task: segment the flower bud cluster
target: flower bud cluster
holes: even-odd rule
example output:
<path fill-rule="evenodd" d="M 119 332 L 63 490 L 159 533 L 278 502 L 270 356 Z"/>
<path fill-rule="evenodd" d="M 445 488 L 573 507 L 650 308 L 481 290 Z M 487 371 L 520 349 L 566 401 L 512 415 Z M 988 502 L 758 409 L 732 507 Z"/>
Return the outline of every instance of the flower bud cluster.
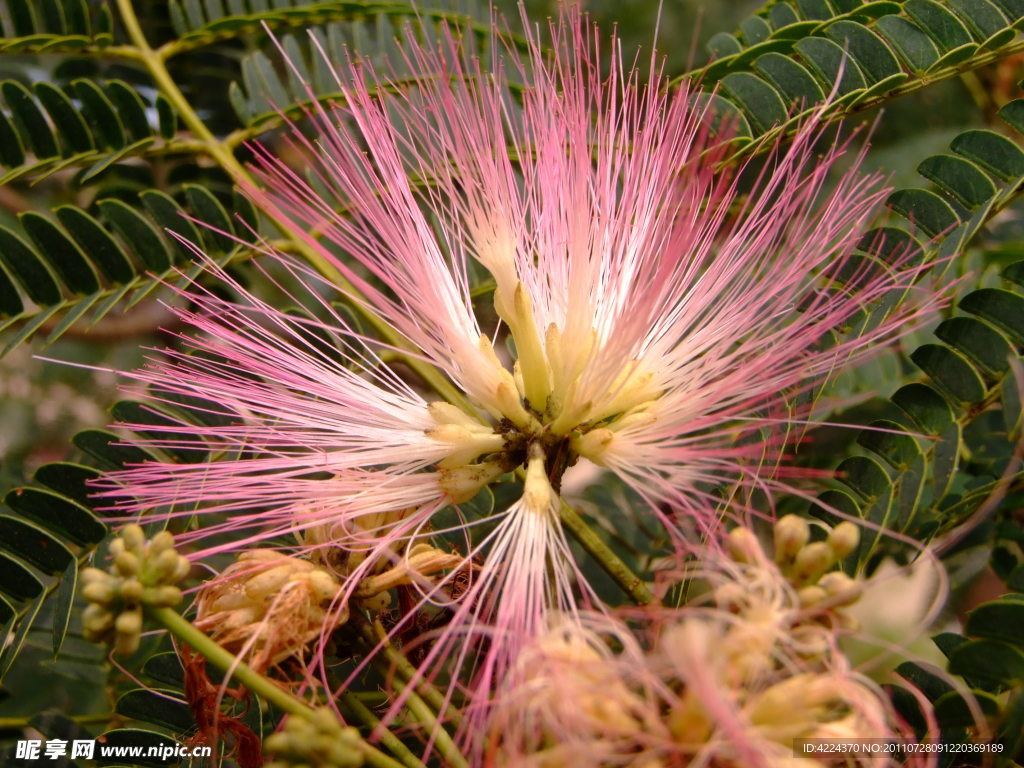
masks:
<path fill-rule="evenodd" d="M 289 717 L 281 730 L 264 739 L 264 750 L 275 757 L 272 761 L 265 763 L 265 768 L 358 768 L 363 765 L 364 757 L 360 748 L 361 738 L 356 728 L 343 726 L 329 708 L 319 708 L 310 719 L 297 716 Z"/>
<path fill-rule="evenodd" d="M 541 638 L 523 653 L 516 670 L 520 683 L 497 708 L 492 725 L 500 765 L 560 768 L 581 764 L 638 768 L 666 768 L 671 765 L 790 765 L 793 739 L 875 737 L 895 731 L 885 696 L 855 672 L 839 650 L 836 638 L 848 623 L 842 611 L 860 598 L 862 583 L 838 570 L 840 563 L 858 548 L 858 528 L 849 522 L 834 526 L 821 541 L 812 541 L 811 525 L 797 516 L 786 516 L 776 523 L 772 547 L 764 547 L 748 527 L 731 530 L 725 541 L 725 556 L 712 555 L 694 563 L 688 575 L 693 585 L 704 583 L 708 589 L 678 610 L 662 609 L 651 614 L 650 637 L 634 640 L 630 629 L 608 617 L 594 618 L 598 633 L 572 629 L 571 622 Z M 823 763 L 803 759 L 807 768 L 823 768 Z"/>
<path fill-rule="evenodd" d="M 786 515 L 775 523 L 773 534 L 773 561 L 779 572 L 797 591 L 800 607 L 807 609 L 822 607 L 840 607 L 852 604 L 859 598 L 863 587 L 859 582 L 837 569 L 843 560 L 857 549 L 859 542 L 859 530 L 853 523 L 844 521 L 831 529 L 823 541 L 811 541 L 811 528 L 806 520 L 796 515 Z M 730 532 L 727 543 L 730 557 L 736 562 L 753 565 L 767 563 L 768 559 L 755 535 L 747 528 L 739 527 Z"/>
<path fill-rule="evenodd" d="M 141 526 L 131 524 L 124 527 L 110 545 L 111 567 L 106 571 L 92 567 L 84 569 L 81 574 L 83 584 L 82 595 L 89 604 L 84 613 L 84 635 L 91 641 L 112 643 L 119 655 L 129 655 L 138 649 L 143 623 L 142 606 L 169 607 L 179 604 L 183 596 L 177 584 L 187 576 L 191 568 L 189 561 L 175 551 L 173 535 L 163 530 L 147 542 Z"/>
<path fill-rule="evenodd" d="M 197 617 L 194 626 L 209 633 L 214 640 L 233 653 L 247 653 L 246 663 L 262 672 L 289 657 L 300 653 L 326 629 L 331 629 L 348 621 L 348 606 L 338 603 L 342 587 L 333 574 L 309 561 L 269 549 L 254 549 L 243 553 L 217 577 L 203 586 L 196 599 Z"/>

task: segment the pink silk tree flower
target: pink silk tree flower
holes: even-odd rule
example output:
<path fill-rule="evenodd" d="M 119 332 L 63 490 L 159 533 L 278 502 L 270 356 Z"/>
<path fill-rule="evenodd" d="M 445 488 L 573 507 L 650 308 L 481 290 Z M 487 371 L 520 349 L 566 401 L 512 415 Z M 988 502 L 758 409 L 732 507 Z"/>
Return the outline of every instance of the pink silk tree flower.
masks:
<path fill-rule="evenodd" d="M 658 64 L 630 69 L 616 41 L 602 53 L 600 33 L 571 7 L 543 35 L 528 27 L 524 54 L 497 55 L 486 73 L 457 29 L 443 27 L 434 43 L 407 35 L 402 50 L 414 79 L 382 76 L 366 63 L 350 62 L 337 74 L 337 103 L 312 102 L 304 129 L 292 125 L 289 155 L 300 155 L 302 168 L 256 146 L 259 186 L 249 192 L 269 215 L 288 224 L 335 277 L 324 277 L 299 258 L 269 251 L 264 256 L 281 288 L 319 314 L 319 320 L 298 317 L 268 303 L 211 266 L 240 298 L 230 301 L 195 287 L 186 291 L 196 309 L 177 313 L 193 331 L 131 376 L 155 402 L 198 398 L 202 425 L 147 426 L 153 448 L 211 448 L 216 461 L 149 463 L 108 474 L 106 493 L 122 511 L 156 516 L 199 516 L 201 525 L 182 538 L 200 543 L 195 558 L 293 538 L 295 550 L 331 563 L 350 599 L 364 582 L 409 562 L 412 548 L 439 541 L 437 512 L 464 503 L 497 478 L 516 472 L 523 486 L 519 500 L 485 520 L 456 525 L 464 566 L 408 578 L 420 601 L 448 612 L 449 620 L 427 648 L 423 670 L 460 669 L 474 691 L 492 691 L 527 642 L 548 626 L 549 615 L 573 616 L 582 604 L 597 602 L 574 560 L 559 518 L 561 474 L 582 459 L 613 472 L 638 492 L 678 544 L 713 531 L 721 515 L 714 487 L 785 491 L 786 436 L 811 416 L 801 398 L 843 364 L 854 363 L 903 333 L 935 303 L 905 258 L 872 270 L 856 268 L 852 255 L 887 193 L 877 180 L 848 169 L 826 183 L 845 147 L 814 150 L 821 130 L 809 122 L 789 145 L 775 147 L 751 184 L 716 166 L 728 151 L 692 86 L 669 87 Z M 390 328 L 398 342 L 387 344 L 356 333 L 330 301 L 353 303 Z M 455 396 L 424 395 L 426 382 L 389 362 L 401 353 L 439 372 Z M 893 296 L 905 296 L 885 319 L 851 333 L 868 307 Z M 470 275 L 485 271 L 494 289 L 475 302 Z M 325 332 L 343 343 L 341 360 L 311 338 Z M 507 335 L 515 358 L 508 359 L 497 342 Z"/>

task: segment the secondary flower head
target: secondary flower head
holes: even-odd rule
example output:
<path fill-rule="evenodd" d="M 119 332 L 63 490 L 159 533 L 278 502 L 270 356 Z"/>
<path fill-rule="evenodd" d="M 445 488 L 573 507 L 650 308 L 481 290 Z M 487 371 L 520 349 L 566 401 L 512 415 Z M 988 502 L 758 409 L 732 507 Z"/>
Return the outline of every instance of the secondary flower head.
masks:
<path fill-rule="evenodd" d="M 212 266 L 237 297 L 232 301 L 194 287 L 188 294 L 196 309 L 178 311 L 195 332 L 130 376 L 147 387 L 143 396 L 191 408 L 194 416 L 163 428 L 146 425 L 152 448 L 211 448 L 220 461 L 148 463 L 110 474 L 108 494 L 127 510 L 186 516 L 201 512 L 206 524 L 181 538 L 207 542 L 197 557 L 291 536 L 296 549 L 331 564 L 342 585 L 337 610 L 367 581 L 408 566 L 425 543 L 461 556 L 461 566 L 435 565 L 404 586 L 449 615 L 445 631 L 426 649 L 426 669 L 445 661 L 474 672 L 476 689 L 489 691 L 552 612 L 571 617 L 592 594 L 576 567 L 559 520 L 561 475 L 584 459 L 618 474 L 648 502 L 675 542 L 713 529 L 719 516 L 715 486 L 786 488 L 774 469 L 782 460 L 785 433 L 808 416 L 796 397 L 846 362 L 899 335 L 925 305 L 914 293 L 886 318 L 850 335 L 866 307 L 910 287 L 916 273 L 899 259 L 881 267 L 857 267 L 852 255 L 886 192 L 873 180 L 848 171 L 825 187 L 842 147 L 813 152 L 819 131 L 810 124 L 786 147 L 777 147 L 743 192 L 736 177 L 715 168 L 727 150 L 710 132 L 708 112 L 688 86 L 668 87 L 658 65 L 631 70 L 613 41 L 609 74 L 601 75 L 600 35 L 576 8 L 566 8 L 544 35 L 528 27 L 523 55 L 496 56 L 487 72 L 457 29 L 443 27 L 434 43 L 407 36 L 402 47 L 411 82 L 351 61 L 337 71 L 338 100 L 309 107 L 306 129 L 293 128 L 289 141 L 303 159 L 301 172 L 266 147 L 255 147 L 260 187 L 250 191 L 263 209 L 297 233 L 324 273 L 293 257 L 268 251 L 277 286 L 308 311 L 300 316 L 270 304 Z M 519 499 L 482 522 L 465 519 L 444 531 L 437 514 L 511 472 L 522 482 Z M 357 333 L 333 302 L 342 301 L 371 317 L 375 332 Z"/>
<path fill-rule="evenodd" d="M 901 736 L 904 730 L 882 690 L 852 669 L 839 647 L 850 610 L 855 610 L 864 583 L 836 569 L 836 557 L 844 557 L 857 540 L 844 522 L 820 542 L 810 544 L 808 523 L 789 515 L 776 523 L 774 558 L 768 556 L 750 529 L 739 527 L 730 532 L 728 553 L 711 548 L 685 572 L 692 596 L 682 608 L 650 610 L 625 622 L 604 614 L 584 615 L 582 621 L 556 620 L 519 654 L 510 686 L 498 697 L 488 725 L 490 764 L 523 768 L 559 768 L 578 765 L 659 768 L 670 766 L 711 766 L 755 768 L 818 768 L 835 763 L 829 756 L 795 755 L 793 749 L 801 740 L 883 739 Z M 845 756 L 843 765 L 897 765 L 877 754 Z M 929 765 L 934 756 L 910 756 L 908 765 Z M 805 566 L 810 561 L 823 564 L 810 573 Z"/>

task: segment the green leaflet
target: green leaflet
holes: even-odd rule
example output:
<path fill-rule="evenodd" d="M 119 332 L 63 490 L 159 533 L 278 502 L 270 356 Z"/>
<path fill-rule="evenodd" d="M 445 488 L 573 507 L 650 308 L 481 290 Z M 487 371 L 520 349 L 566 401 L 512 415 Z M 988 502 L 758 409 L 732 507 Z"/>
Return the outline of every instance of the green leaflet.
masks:
<path fill-rule="evenodd" d="M 738 35 L 719 33 L 708 42 L 709 64 L 683 76 L 707 88 L 720 84 L 722 93 L 741 109 L 754 131 L 748 138 L 768 137 L 795 127 L 800 108 L 820 104 L 822 95 L 834 94 L 828 113 L 833 119 L 891 97 L 984 64 L 1022 47 L 1015 31 L 1024 23 L 1024 8 L 1015 0 L 999 3 L 989 0 L 905 0 L 901 2 L 879 2 L 807 0 L 800 2 L 771 2 L 755 15 L 740 22 Z M 914 199 L 907 206 L 935 208 L 928 200 Z M 948 218 L 940 211 L 928 210 L 930 222 Z M 779 103 L 785 104 L 785 115 L 780 112 Z"/>
<path fill-rule="evenodd" d="M 158 190 L 145 190 L 139 196 L 143 206 L 134 206 L 119 199 L 100 199 L 90 211 L 69 204 L 56 207 L 51 216 L 33 212 L 23 214 L 19 220 L 24 233 L 0 225 L 0 329 L 18 324 L 17 344 L 34 334 L 52 316 L 62 317 L 46 339 L 50 344 L 94 307 L 93 324 L 116 308 L 131 290 L 141 297 L 164 281 L 174 282 L 181 278 L 176 265 L 191 264 L 195 256 L 186 246 L 169 233 L 173 232 L 202 248 L 219 261 L 235 260 L 249 253 L 243 243 L 251 238 L 248 228 L 258 221 L 252 206 L 236 195 L 232 200 L 244 222 L 229 215 L 223 203 L 208 188 L 193 183 L 182 185 L 178 200 Z M 27 312 L 23 296 L 39 306 Z"/>

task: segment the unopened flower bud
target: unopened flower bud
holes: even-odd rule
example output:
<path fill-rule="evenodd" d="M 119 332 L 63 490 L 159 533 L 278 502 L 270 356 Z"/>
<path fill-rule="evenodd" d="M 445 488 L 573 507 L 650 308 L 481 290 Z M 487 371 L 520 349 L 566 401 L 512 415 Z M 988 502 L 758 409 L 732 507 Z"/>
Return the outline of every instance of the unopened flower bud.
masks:
<path fill-rule="evenodd" d="M 827 543 L 834 553 L 837 560 L 844 559 L 856 550 L 860 539 L 859 529 L 853 522 L 843 521 L 833 528 L 827 539 Z"/>
<path fill-rule="evenodd" d="M 173 573 L 168 581 L 176 584 L 177 583 L 184 580 L 190 572 L 192 567 L 192 563 L 184 557 L 179 557 Z"/>
<path fill-rule="evenodd" d="M 742 563 L 756 563 L 764 557 L 762 548 L 754 533 L 745 527 L 738 527 L 730 531 L 727 538 L 727 548 L 729 555 L 734 561 Z"/>
<path fill-rule="evenodd" d="M 89 604 L 84 615 L 85 636 L 92 641 L 114 642 L 115 650 L 122 655 L 137 651 L 143 624 L 142 606 L 171 607 L 182 600 L 181 590 L 173 585 L 186 575 L 190 567 L 187 561 L 173 550 L 173 536 L 168 532 L 159 533 L 148 543 L 140 526 L 132 524 L 124 527 L 108 548 L 112 562 L 110 571 L 88 568 L 82 570 L 82 595 Z"/>
<path fill-rule="evenodd" d="M 364 760 L 360 737 L 356 729 L 342 725 L 331 710 L 324 708 L 315 711 L 311 718 L 290 716 L 281 730 L 267 737 L 263 744 L 265 752 L 273 754 L 276 760 L 266 765 L 293 768 L 299 766 L 314 766 L 318 768 L 359 768 Z"/>
<path fill-rule="evenodd" d="M 115 629 L 117 634 L 115 644 L 115 649 L 119 656 L 130 655 L 139 649 L 142 626 L 142 616 L 140 610 L 122 612 L 115 621 Z"/>
<path fill-rule="evenodd" d="M 835 605 L 849 605 L 858 600 L 862 592 L 862 584 L 841 571 L 834 571 L 824 575 L 817 584 L 823 588 L 831 598 L 835 599 Z"/>
<path fill-rule="evenodd" d="M 777 521 L 774 527 L 774 560 L 779 563 L 790 562 L 807 543 L 810 537 L 810 527 L 806 520 L 796 515 L 791 514 L 783 517 Z"/>
<path fill-rule="evenodd" d="M 174 546 L 174 536 L 168 531 L 164 530 L 155 535 L 149 542 L 148 550 L 148 554 L 153 555 L 158 555 L 165 551 L 172 550 Z"/>
<path fill-rule="evenodd" d="M 835 563 L 835 554 L 828 544 L 821 542 L 814 542 L 801 549 L 796 558 L 792 570 L 792 575 L 795 583 L 812 583 Z"/>
<path fill-rule="evenodd" d="M 146 589 L 143 598 L 147 604 L 160 607 L 172 607 L 181 602 L 183 596 L 180 588 L 170 585 L 163 585 Z"/>
<path fill-rule="evenodd" d="M 132 578 L 124 581 L 121 585 L 119 590 L 121 599 L 126 603 L 131 604 L 136 604 L 142 599 L 143 591 L 143 586 L 139 580 Z"/>
<path fill-rule="evenodd" d="M 798 597 L 799 603 L 802 608 L 811 608 L 820 604 L 827 599 L 829 595 L 825 589 L 817 585 L 812 585 L 803 588 L 798 591 Z"/>
<path fill-rule="evenodd" d="M 115 599 L 117 595 L 113 585 L 110 580 L 105 581 L 92 581 L 84 585 L 81 591 L 84 599 L 91 603 L 96 603 L 106 605 L 112 603 Z"/>
<path fill-rule="evenodd" d="M 180 556 L 172 549 L 165 548 L 152 558 L 149 570 L 151 579 L 158 583 L 170 580 L 174 575 L 179 563 Z M 152 552 L 149 553 L 152 557 Z"/>
<path fill-rule="evenodd" d="M 102 639 L 104 635 L 113 628 L 115 615 L 105 607 L 97 604 L 89 604 L 83 614 L 83 628 L 86 639 L 96 642 Z"/>
<path fill-rule="evenodd" d="M 138 574 L 140 569 L 140 560 L 138 556 L 130 551 L 121 551 L 114 559 L 114 566 L 121 576 L 128 577 L 134 576 Z"/>
<path fill-rule="evenodd" d="M 127 611 L 120 614 L 115 621 L 115 628 L 119 633 L 128 634 L 136 634 L 141 633 L 142 627 L 142 619 L 141 612 L 137 610 Z"/>
<path fill-rule="evenodd" d="M 282 753 L 290 751 L 290 734 L 286 731 L 280 731 L 269 735 L 264 739 L 263 743 L 264 751 L 271 753 Z"/>
<path fill-rule="evenodd" d="M 127 550 L 137 555 L 141 555 L 146 539 L 142 528 L 136 524 L 130 524 L 123 527 L 119 533 L 120 538 L 124 541 L 124 545 Z"/>
<path fill-rule="evenodd" d="M 106 582 L 112 578 L 109 573 L 98 568 L 92 567 L 86 567 L 80 572 L 79 577 L 80 581 L 85 585 L 100 582 Z"/>
<path fill-rule="evenodd" d="M 115 639 L 114 648 L 118 656 L 129 656 L 135 653 L 140 647 L 141 637 L 139 634 L 124 634 L 118 633 Z"/>

